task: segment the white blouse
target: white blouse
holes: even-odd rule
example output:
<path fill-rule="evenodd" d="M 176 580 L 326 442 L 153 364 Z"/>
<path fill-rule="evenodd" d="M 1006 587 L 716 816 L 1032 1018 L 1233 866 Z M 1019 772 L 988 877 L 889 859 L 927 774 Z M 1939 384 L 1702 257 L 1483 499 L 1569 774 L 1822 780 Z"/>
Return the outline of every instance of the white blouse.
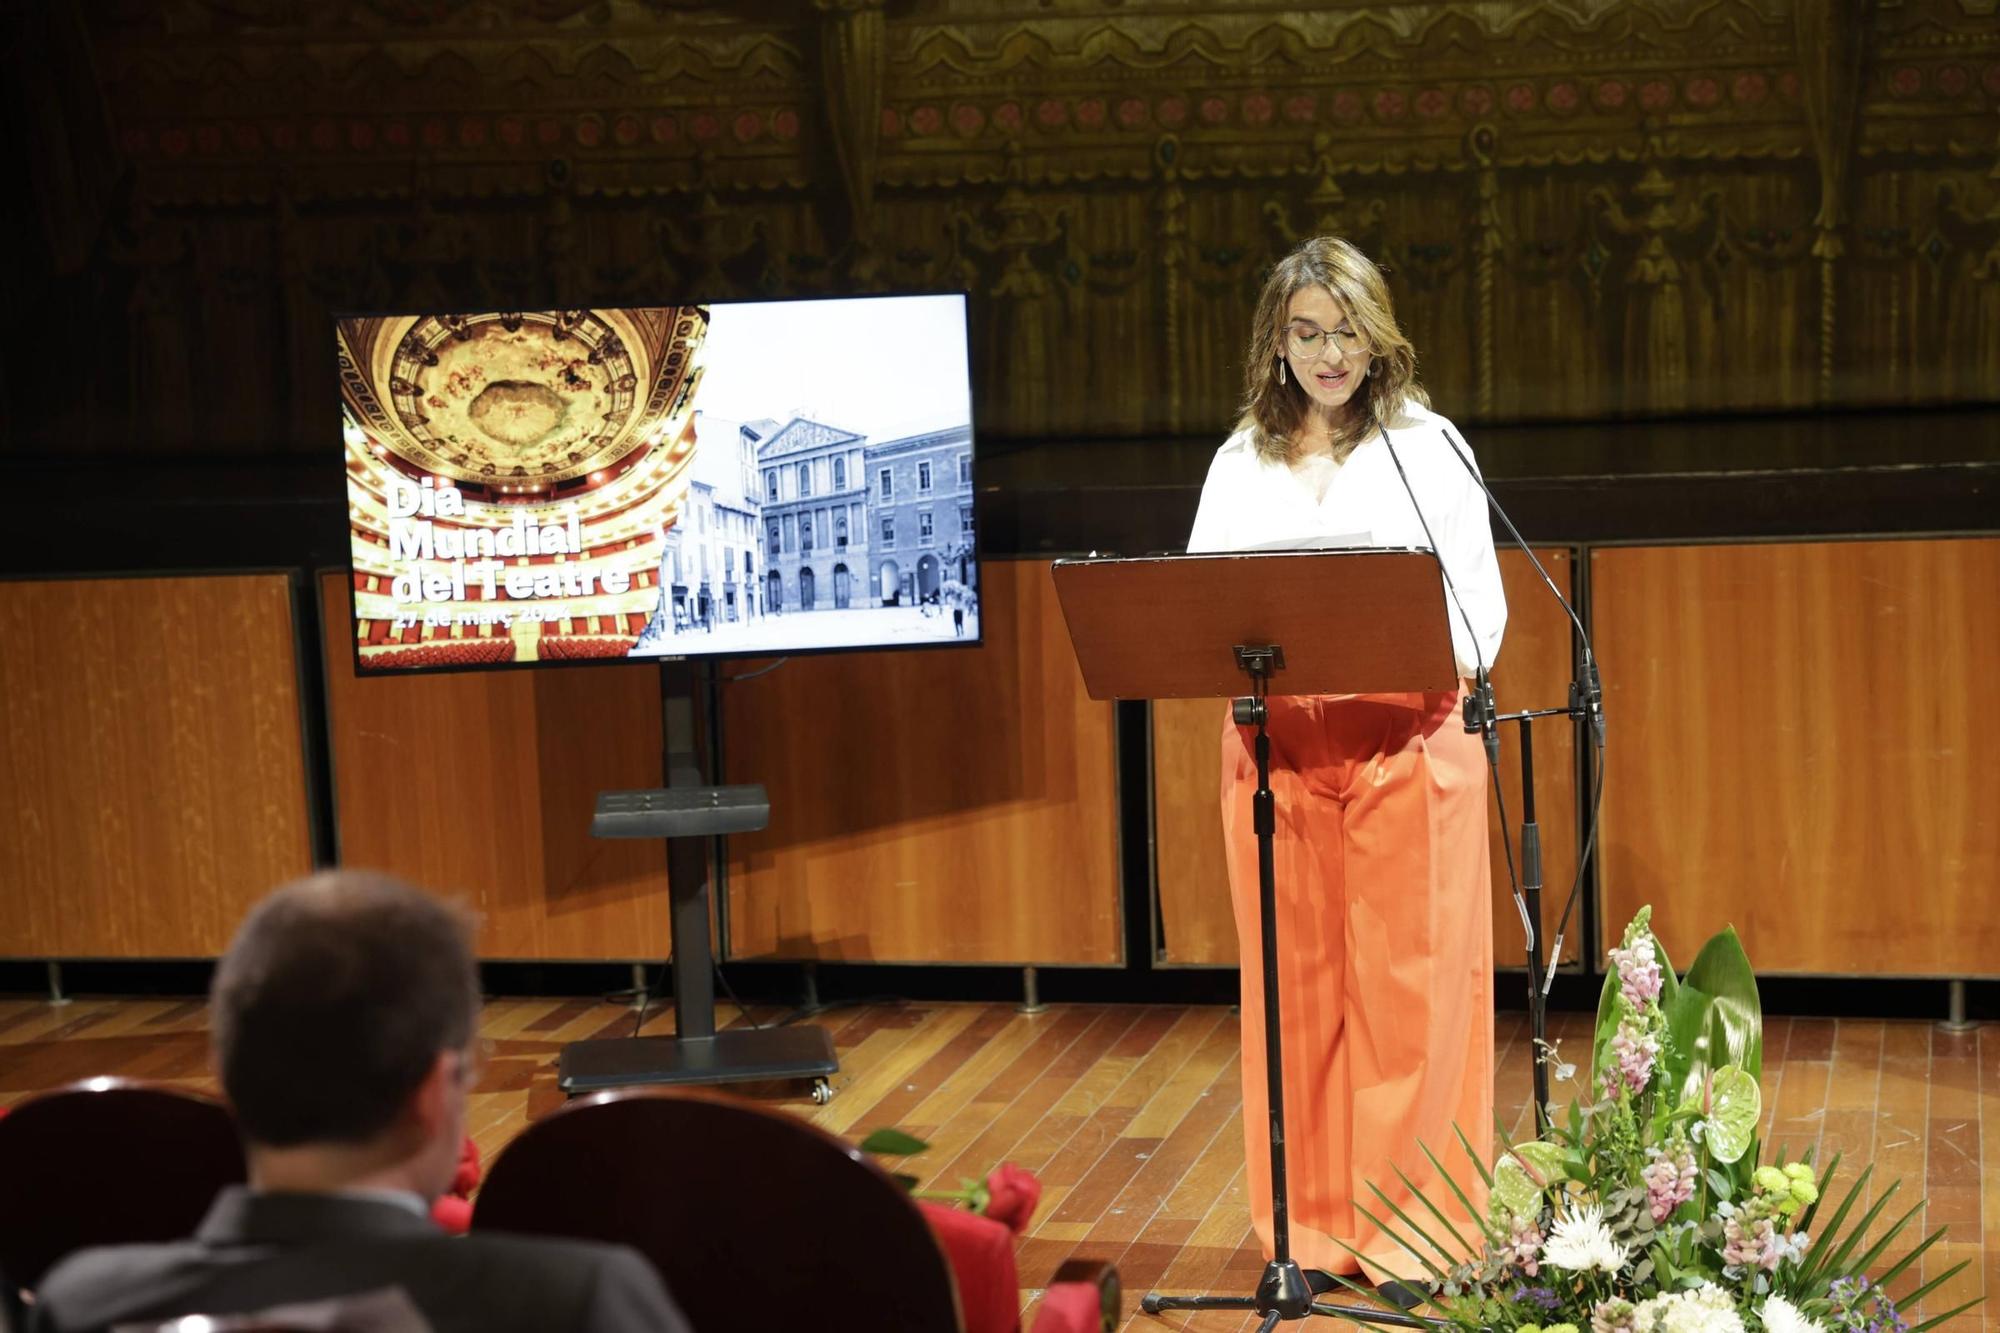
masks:
<path fill-rule="evenodd" d="M 1404 425 L 1386 431 L 1410 483 L 1406 490 L 1380 432 L 1362 441 L 1326 483 L 1324 494 L 1316 500 L 1307 481 L 1285 464 L 1260 461 L 1245 430 L 1231 436 L 1219 449 L 1210 467 L 1187 548 L 1190 553 L 1211 553 L 1310 544 L 1316 539 L 1343 546 L 1431 548 L 1411 495 L 1420 504 L 1458 604 L 1445 598 L 1458 671 L 1468 679 L 1482 663 L 1490 671 L 1500 648 L 1507 614 L 1484 493 L 1465 469 L 1473 456 L 1448 419 L 1412 404 Z M 1456 442 L 1467 463 L 1453 455 Z"/>

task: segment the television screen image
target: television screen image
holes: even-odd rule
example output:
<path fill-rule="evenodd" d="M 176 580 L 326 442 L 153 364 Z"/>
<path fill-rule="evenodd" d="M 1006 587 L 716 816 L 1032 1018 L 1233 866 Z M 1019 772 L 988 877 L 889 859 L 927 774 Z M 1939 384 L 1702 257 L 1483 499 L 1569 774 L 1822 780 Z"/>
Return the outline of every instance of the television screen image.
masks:
<path fill-rule="evenodd" d="M 746 655 L 979 642 L 980 610 L 973 499 L 973 439 L 964 296 L 954 294 L 570 310 L 346 317 L 337 322 L 358 669 L 373 672 L 706 655 Z"/>

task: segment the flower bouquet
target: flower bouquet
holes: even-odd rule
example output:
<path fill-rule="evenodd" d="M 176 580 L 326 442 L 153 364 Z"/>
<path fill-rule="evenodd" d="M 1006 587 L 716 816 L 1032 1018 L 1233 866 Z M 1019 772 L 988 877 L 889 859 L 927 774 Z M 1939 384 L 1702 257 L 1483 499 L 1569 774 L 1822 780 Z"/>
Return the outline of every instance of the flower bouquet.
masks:
<path fill-rule="evenodd" d="M 1924 1205 L 1899 1212 L 1867 1241 L 1898 1191 L 1893 1183 L 1863 1206 L 1872 1170 L 1862 1170 L 1832 1202 L 1840 1157 L 1820 1166 L 1809 1153 L 1790 1161 L 1782 1149 L 1759 1162 L 1761 1012 L 1754 974 L 1733 929 L 1712 937 L 1684 977 L 1677 978 L 1643 908 L 1610 954 L 1587 1076 L 1562 1118 L 1535 1141 L 1506 1144 L 1491 1169 L 1458 1141 L 1490 1192 L 1484 1217 L 1427 1147 L 1426 1155 L 1483 1235 L 1468 1238 L 1435 1201 L 1416 1191 L 1417 1208 L 1406 1211 L 1376 1189 L 1393 1220 L 1359 1209 L 1415 1259 L 1427 1275 L 1432 1315 L 1442 1327 L 1503 1333 L 1814 1333 L 1921 1333 L 1959 1315 L 1974 1302 L 1912 1324 L 1900 1313 L 1967 1267 L 1962 1262 L 1892 1299 L 1888 1288 L 1946 1233 L 1940 1228 L 1878 1272 L 1870 1273 Z M 1556 1078 L 1573 1081 L 1577 1072 L 1547 1050 Z"/>

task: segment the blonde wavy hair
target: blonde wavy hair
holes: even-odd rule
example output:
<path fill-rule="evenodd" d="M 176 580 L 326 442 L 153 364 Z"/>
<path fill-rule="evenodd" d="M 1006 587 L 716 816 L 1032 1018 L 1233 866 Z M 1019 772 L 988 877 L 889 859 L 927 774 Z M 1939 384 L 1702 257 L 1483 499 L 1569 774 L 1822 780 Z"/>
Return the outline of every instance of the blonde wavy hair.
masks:
<path fill-rule="evenodd" d="M 1319 236 L 1304 241 L 1274 267 L 1256 303 L 1245 366 L 1245 400 L 1237 430 L 1249 430 L 1256 454 L 1265 461 L 1291 463 L 1300 453 L 1296 435 L 1311 403 L 1295 376 L 1280 377 L 1290 300 L 1297 292 L 1314 286 L 1323 287 L 1341 304 L 1352 327 L 1361 334 L 1372 356 L 1368 372 L 1350 400 L 1349 420 L 1333 441 L 1336 456 L 1343 456 L 1381 425 L 1393 425 L 1404 419 L 1408 406 L 1429 407 L 1429 398 L 1416 379 L 1416 350 L 1398 328 L 1382 270 L 1353 244 L 1338 236 Z"/>

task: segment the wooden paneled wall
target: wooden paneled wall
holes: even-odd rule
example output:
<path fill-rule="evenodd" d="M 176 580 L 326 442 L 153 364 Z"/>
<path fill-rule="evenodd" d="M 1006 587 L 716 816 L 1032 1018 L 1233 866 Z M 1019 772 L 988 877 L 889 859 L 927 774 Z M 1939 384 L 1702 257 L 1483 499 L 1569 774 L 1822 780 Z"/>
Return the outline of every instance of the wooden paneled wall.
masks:
<path fill-rule="evenodd" d="M 312 858 L 289 578 L 278 574 L 0 583 L 0 954 L 11 957 L 203 958 L 221 953 L 245 910 L 271 887 L 311 869 Z"/>
<path fill-rule="evenodd" d="M 1220 776 L 1219 739 L 1225 705 L 1213 700 L 1162 701 L 1153 706 L 1153 777 L 1161 960 L 1169 964 L 1235 965 L 1238 958 L 1217 805 Z M 1565 703 L 1571 666 L 1571 636 L 1567 619 L 1520 551 L 1499 552 L 1510 620 L 1494 677 L 1497 702 L 1504 711 L 1549 707 Z M 1544 920 L 1552 933 L 1576 868 L 1575 756 L 1573 730 L 1560 720 L 1535 723 L 1537 813 L 1544 847 Z M 1491 814 L 1496 962 L 1505 967 L 1524 963 L 1526 940 L 1510 893 L 1497 812 Z M 1503 732 L 1501 783 L 1518 860 L 1520 801 L 1517 725 Z M 1572 557 L 1568 549 L 1550 548 L 1536 552 L 1559 587 L 1570 593 Z M 1579 958 L 1581 905 L 1565 942 L 1564 962 Z"/>
<path fill-rule="evenodd" d="M 731 839 L 732 955 L 882 962 L 1114 964 L 1122 958 L 1116 762 L 1112 705 L 1087 698 L 1062 619 L 1046 561 L 993 561 L 983 567 L 981 648 L 799 658 L 765 676 L 724 687 L 727 780 L 762 782 L 771 796 L 772 825 L 761 833 Z"/>
<path fill-rule="evenodd" d="M 1653 904 L 1658 935 L 1683 967 L 1709 932 L 1733 922 L 1760 973 L 2000 976 L 2000 711 L 1995 710 L 1991 671 L 2000 648 L 2000 539 L 1966 539 L 1622 549 L 1592 553 L 1594 628 L 1606 682 L 1610 725 L 1602 870 L 1607 938 L 1643 903 Z"/>
<path fill-rule="evenodd" d="M 2000 639 L 2000 539 L 1609 549 L 1592 553 L 1594 617 L 1611 721 L 1600 919 L 1613 935 L 1639 903 L 1654 903 L 1661 937 L 1684 964 L 1709 931 L 1731 921 L 1765 973 L 1979 977 L 2000 974 L 2000 921 L 1990 909 L 2000 863 L 2000 717 L 1988 705 L 1983 673 Z M 732 956 L 959 963 L 1116 964 L 1121 948 L 1113 710 L 1086 699 L 1042 561 L 988 564 L 983 648 L 804 658 L 724 690 L 729 779 L 764 781 L 773 796 L 773 827 L 731 843 Z M 313 860 L 287 578 L 276 575 L 0 583 L 0 956 L 19 957 L 204 957 L 216 955 L 251 902 Z M 329 574 L 321 587 L 340 855 L 470 899 L 486 915 L 480 950 L 489 958 L 656 958 L 667 949 L 664 855 L 659 843 L 592 841 L 586 831 L 595 792 L 660 782 L 658 674 L 643 665 L 357 681 L 350 666 L 344 580 Z M 1232 964 L 1235 956 L 1215 813 L 1217 702 L 1160 705 L 1153 730 L 1159 902 L 1166 964 Z M 1560 702 L 1569 676 L 1566 626 L 1522 559 L 1502 553 L 1512 618 L 1497 680 L 1504 709 Z M 1574 759 L 1566 726 L 1540 723 L 1537 755 L 1550 919 L 1574 870 Z M 1495 861 L 1495 949 L 1503 965 L 1519 958 L 1521 933 Z M 1501 771 L 1511 818 L 1520 813 L 1512 727 Z M 1567 552 L 1542 553 L 1567 586 Z"/>
<path fill-rule="evenodd" d="M 321 584 L 340 856 L 344 865 L 387 869 L 429 889 L 461 896 L 482 914 L 479 953 L 488 958 L 638 960 L 665 957 L 669 936 L 664 843 L 646 840 L 595 840 L 587 836 L 596 794 L 601 790 L 658 787 L 662 780 L 659 673 L 649 665 L 609 666 L 358 679 L 352 666 L 350 605 L 345 574 L 328 573 Z"/>

